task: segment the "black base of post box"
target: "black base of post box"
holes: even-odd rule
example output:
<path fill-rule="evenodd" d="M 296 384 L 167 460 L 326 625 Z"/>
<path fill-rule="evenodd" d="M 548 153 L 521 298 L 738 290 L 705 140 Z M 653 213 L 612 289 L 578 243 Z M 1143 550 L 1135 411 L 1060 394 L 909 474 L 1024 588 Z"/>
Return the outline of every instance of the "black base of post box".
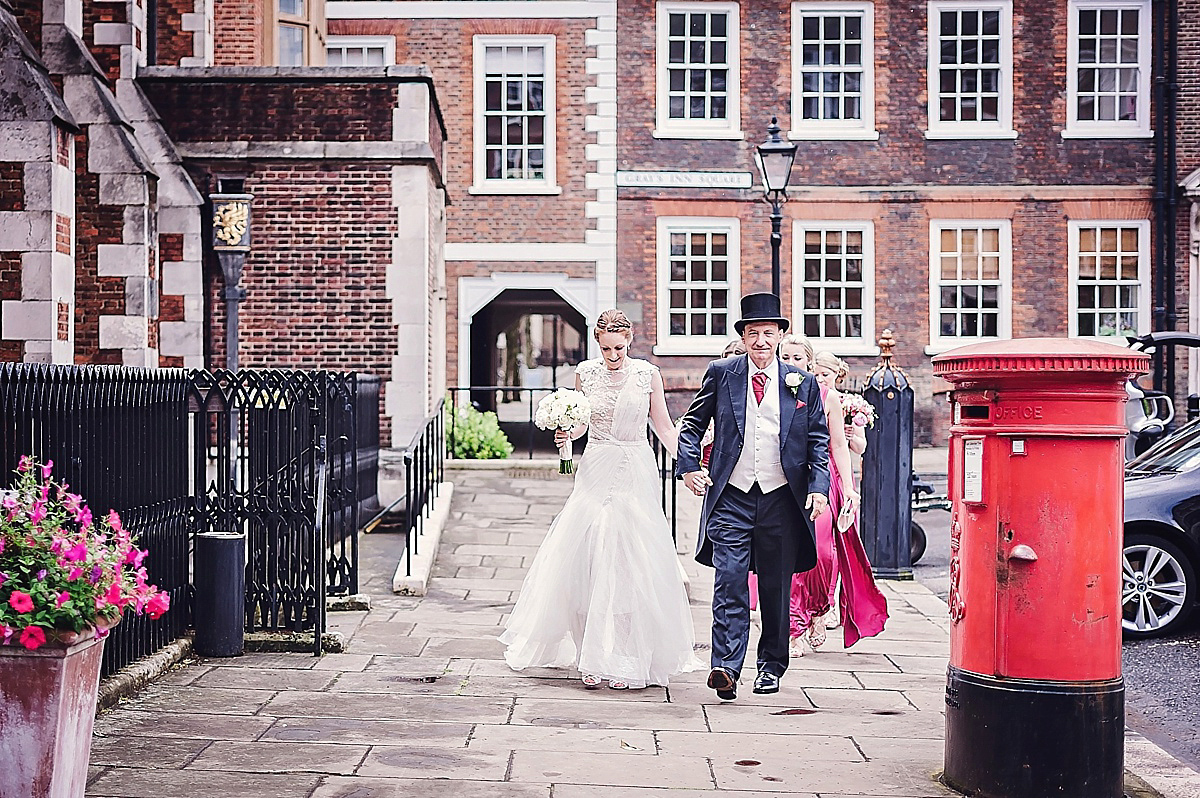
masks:
<path fill-rule="evenodd" d="M 1074 683 L 988 677 L 949 667 L 946 698 L 945 784 L 967 795 L 990 798 L 1123 798 L 1124 682 L 1122 678 L 1101 682 Z"/>
<path fill-rule="evenodd" d="M 242 655 L 244 650 L 245 608 L 245 534 L 207 533 L 196 536 L 194 559 L 195 581 L 195 628 L 194 649 L 198 655 L 211 657 L 229 657 Z"/>

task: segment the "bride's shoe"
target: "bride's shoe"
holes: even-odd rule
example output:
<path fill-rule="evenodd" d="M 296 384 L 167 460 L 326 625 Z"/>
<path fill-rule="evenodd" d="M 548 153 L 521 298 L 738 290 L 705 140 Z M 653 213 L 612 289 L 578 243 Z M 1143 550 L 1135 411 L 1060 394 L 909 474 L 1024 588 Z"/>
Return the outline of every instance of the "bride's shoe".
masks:
<path fill-rule="evenodd" d="M 806 643 L 803 637 L 794 637 L 790 639 L 789 656 L 798 658 L 803 657 L 805 654 Z"/>
<path fill-rule="evenodd" d="M 619 680 L 611 680 L 608 685 L 610 689 L 615 690 L 628 690 L 629 686 L 626 682 Z"/>
<path fill-rule="evenodd" d="M 589 674 L 582 675 L 582 682 L 585 688 L 590 690 L 599 689 L 602 684 L 602 679 L 597 676 Z"/>

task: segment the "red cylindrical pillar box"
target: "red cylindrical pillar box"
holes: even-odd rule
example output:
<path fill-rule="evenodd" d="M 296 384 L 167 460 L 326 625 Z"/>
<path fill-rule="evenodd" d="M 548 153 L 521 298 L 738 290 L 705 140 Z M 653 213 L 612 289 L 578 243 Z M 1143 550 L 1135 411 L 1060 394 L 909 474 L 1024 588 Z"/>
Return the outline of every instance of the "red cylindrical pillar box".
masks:
<path fill-rule="evenodd" d="M 934 373 L 953 384 L 949 485 L 952 500 L 950 613 L 952 622 L 947 694 L 945 781 L 954 788 L 982 798 L 1121 798 L 1123 791 L 1124 684 L 1121 672 L 1121 580 L 1125 379 L 1148 370 L 1149 357 L 1115 345 L 1087 340 L 1042 338 L 991 342 L 959 348 L 933 358 Z"/>

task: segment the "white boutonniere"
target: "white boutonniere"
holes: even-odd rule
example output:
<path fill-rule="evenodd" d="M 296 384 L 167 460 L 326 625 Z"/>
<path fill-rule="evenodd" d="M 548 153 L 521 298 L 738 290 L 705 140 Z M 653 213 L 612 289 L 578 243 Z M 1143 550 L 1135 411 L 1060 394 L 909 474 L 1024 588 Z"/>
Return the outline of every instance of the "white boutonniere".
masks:
<path fill-rule="evenodd" d="M 800 400 L 798 396 L 798 391 L 804 377 L 799 372 L 790 371 L 785 374 L 784 381 L 785 385 L 797 400 L 796 409 L 805 407 L 807 404 Z"/>

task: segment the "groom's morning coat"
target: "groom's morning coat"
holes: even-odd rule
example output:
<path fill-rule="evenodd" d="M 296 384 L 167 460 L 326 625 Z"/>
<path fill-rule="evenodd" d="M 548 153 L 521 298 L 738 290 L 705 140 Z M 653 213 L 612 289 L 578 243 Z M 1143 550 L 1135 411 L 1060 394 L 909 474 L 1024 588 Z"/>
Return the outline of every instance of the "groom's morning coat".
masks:
<path fill-rule="evenodd" d="M 709 518 L 740 456 L 744 441 L 748 387 L 748 355 L 741 355 L 711 362 L 699 391 L 682 421 L 678 444 L 677 477 L 701 469 L 701 439 L 711 420 L 715 425 L 715 435 L 709 470 L 713 484 L 704 497 L 696 559 L 703 564 L 712 566 L 712 544 L 707 532 Z M 776 359 L 778 373 L 774 388 L 780 391 L 780 429 L 781 463 L 791 491 L 799 507 L 803 509 L 809 493 L 829 494 L 830 485 L 828 458 L 829 435 L 819 388 L 813 375 Z M 816 565 L 815 532 L 806 512 L 802 512 L 803 526 L 793 532 L 801 538 L 794 573 L 809 570 Z M 784 379 L 789 372 L 801 375 L 802 379 L 795 395 Z"/>

